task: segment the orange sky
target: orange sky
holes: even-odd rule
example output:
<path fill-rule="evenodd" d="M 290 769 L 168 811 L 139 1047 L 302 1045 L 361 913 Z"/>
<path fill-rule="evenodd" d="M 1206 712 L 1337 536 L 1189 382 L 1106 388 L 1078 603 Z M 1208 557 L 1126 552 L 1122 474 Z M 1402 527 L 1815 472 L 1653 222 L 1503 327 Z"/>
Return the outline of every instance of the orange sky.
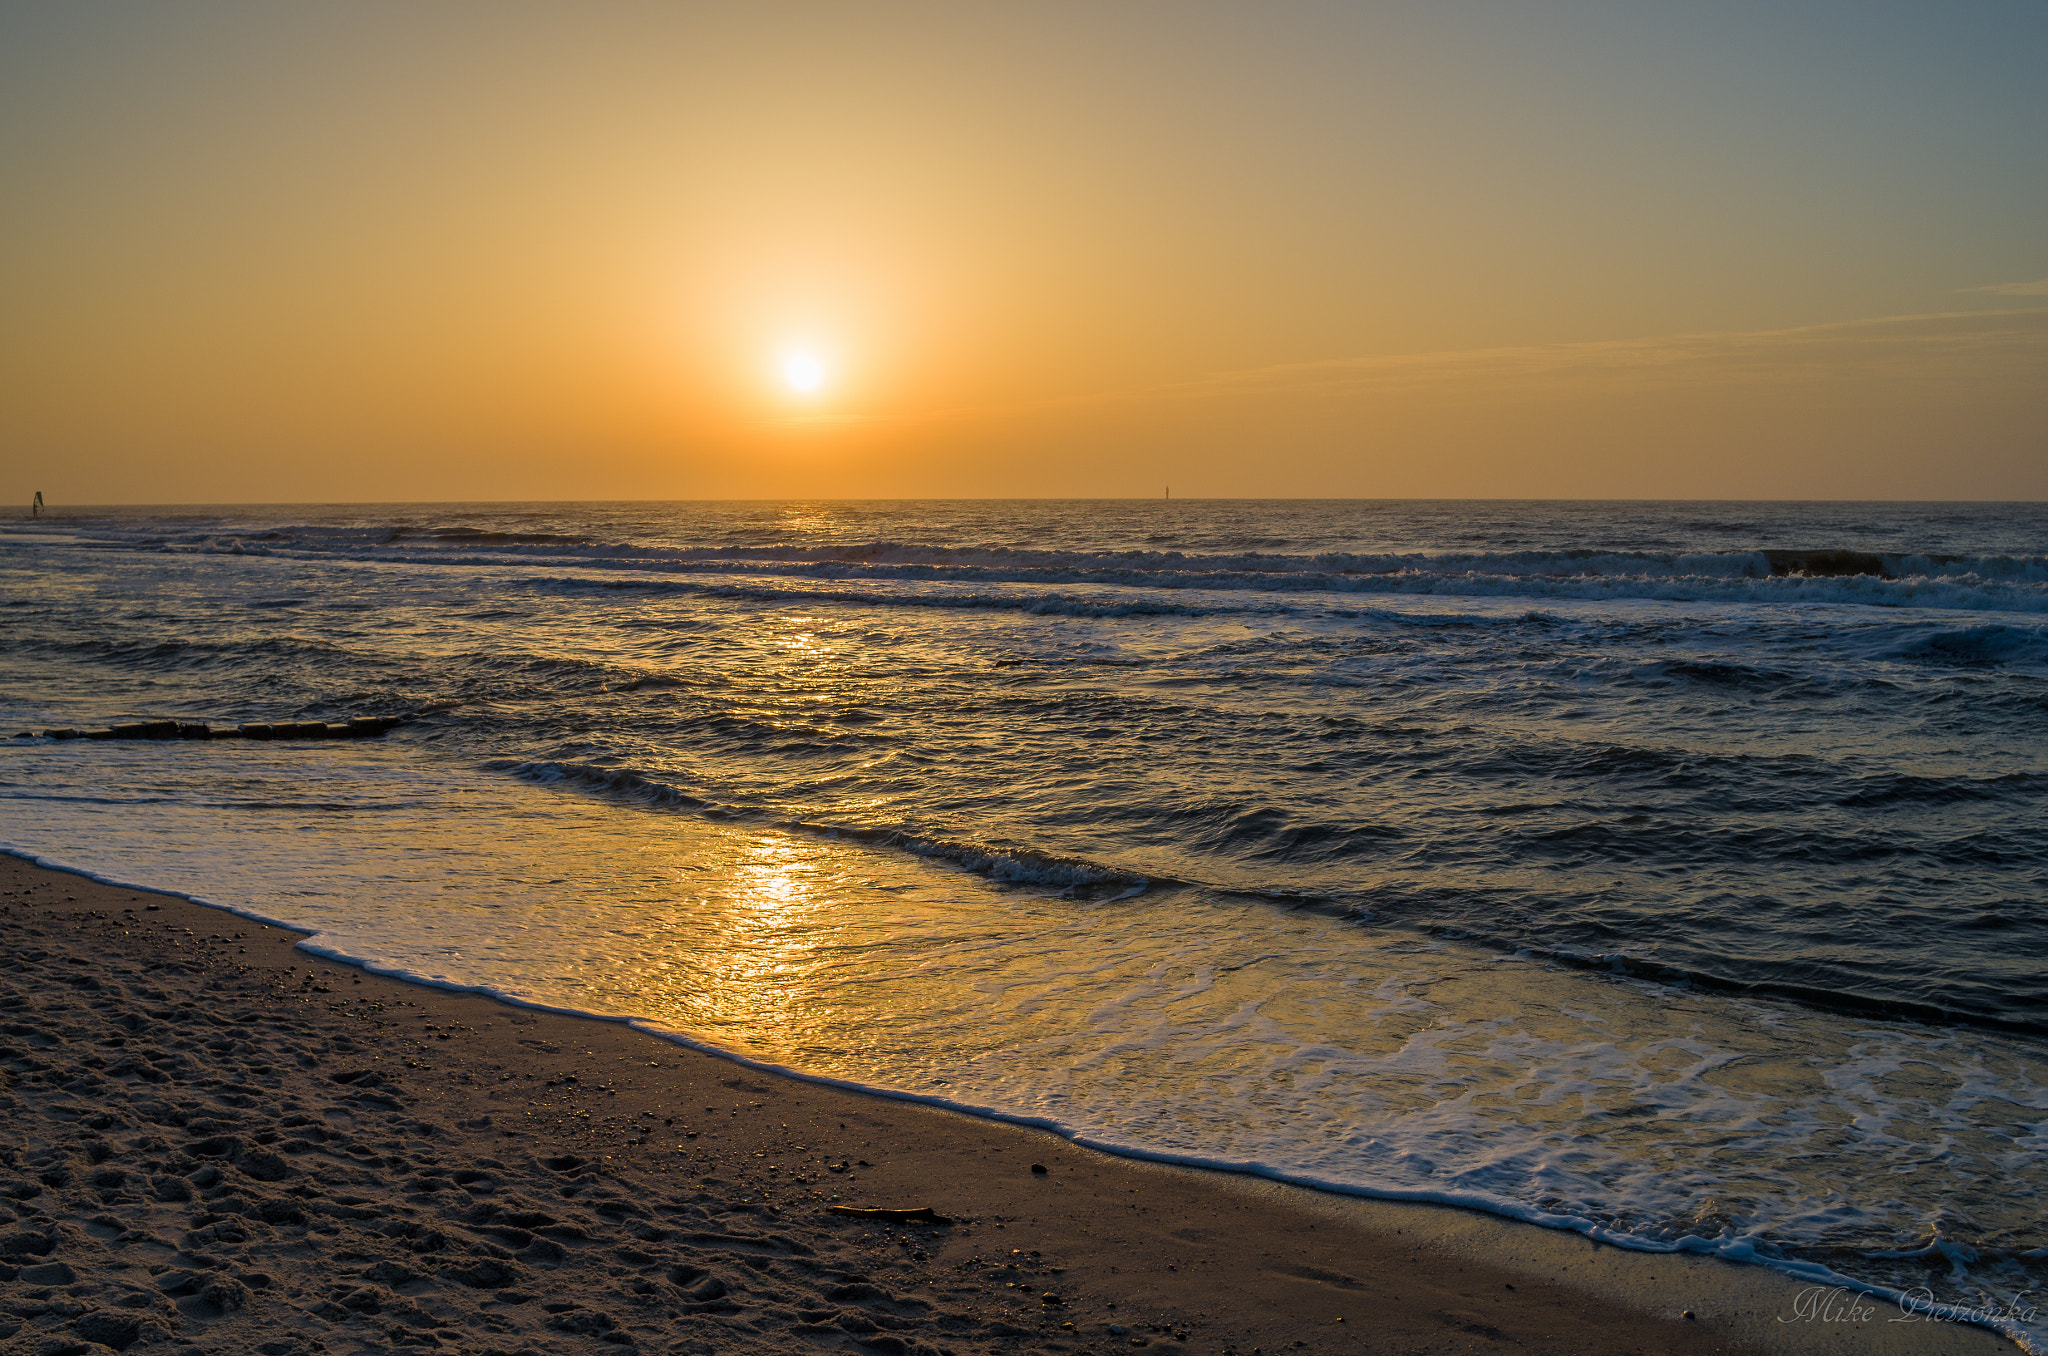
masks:
<path fill-rule="evenodd" d="M 8 7 L 0 39 L 0 502 L 42 491 L 55 503 L 787 496 L 1195 495 L 2048 498 L 2048 96 L 2034 66 L 2048 23 L 2036 6 L 1968 5 L 1970 21 L 1901 6 L 1405 5 L 655 6 L 190 4 Z M 807 396 L 782 379 L 799 348 L 824 377 Z"/>

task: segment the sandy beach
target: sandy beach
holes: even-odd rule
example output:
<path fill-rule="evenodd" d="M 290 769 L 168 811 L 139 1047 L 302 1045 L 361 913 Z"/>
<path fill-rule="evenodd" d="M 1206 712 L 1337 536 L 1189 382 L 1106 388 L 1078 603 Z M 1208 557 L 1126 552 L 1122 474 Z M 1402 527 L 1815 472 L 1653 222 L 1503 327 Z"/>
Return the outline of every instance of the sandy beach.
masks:
<path fill-rule="evenodd" d="M 610 1023 L 544 1013 L 366 974 L 293 949 L 299 935 L 210 908 L 0 858 L 0 1062 L 5 1133 L 0 1145 L 0 1352 L 301 1352 L 796 1352 L 1403 1352 L 2010 1351 L 1986 1330 L 1910 1322 L 1873 1300 L 1801 1314 L 1802 1285 L 1761 1268 L 1596 1247 L 1584 1239 L 1435 1207 L 1348 1200 L 1217 1174 L 1119 1160 L 1043 1133 L 771 1075 Z M 899 1222 L 829 1213 L 831 1208 L 929 1210 L 942 1222 Z"/>

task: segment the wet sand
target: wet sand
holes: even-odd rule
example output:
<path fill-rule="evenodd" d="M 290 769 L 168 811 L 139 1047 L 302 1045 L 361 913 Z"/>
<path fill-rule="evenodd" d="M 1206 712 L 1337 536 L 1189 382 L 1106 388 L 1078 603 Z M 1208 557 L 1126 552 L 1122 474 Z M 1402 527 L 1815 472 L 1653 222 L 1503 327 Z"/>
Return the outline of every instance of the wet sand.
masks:
<path fill-rule="evenodd" d="M 1758 1267 L 1627 1252 L 1469 1212 L 1340 1198 L 1234 1176 L 1118 1160 L 1040 1132 L 760 1072 L 611 1023 L 544 1013 L 370 975 L 293 949 L 299 935 L 169 897 L 109 886 L 0 855 L 0 1352 L 362 1352 L 414 1348 L 480 1353 L 979 1352 L 1423 1353 L 2012 1352 L 2010 1344 L 1979 1328 L 1904 1322 L 1881 1301 L 1802 1319 L 1799 1283 Z M 829 1208 L 931 1208 L 945 1223 L 898 1223 L 828 1214 Z"/>

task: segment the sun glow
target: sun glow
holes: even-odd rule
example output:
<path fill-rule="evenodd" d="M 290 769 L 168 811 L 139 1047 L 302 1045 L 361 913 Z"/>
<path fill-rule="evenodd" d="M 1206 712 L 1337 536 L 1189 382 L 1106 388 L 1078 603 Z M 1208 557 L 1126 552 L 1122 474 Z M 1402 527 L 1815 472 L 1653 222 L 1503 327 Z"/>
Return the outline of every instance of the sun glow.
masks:
<path fill-rule="evenodd" d="M 797 397 L 812 397 L 822 392 L 828 381 L 828 371 L 822 359 L 812 351 L 801 349 L 792 349 L 784 353 L 781 362 L 781 378 L 786 389 Z"/>

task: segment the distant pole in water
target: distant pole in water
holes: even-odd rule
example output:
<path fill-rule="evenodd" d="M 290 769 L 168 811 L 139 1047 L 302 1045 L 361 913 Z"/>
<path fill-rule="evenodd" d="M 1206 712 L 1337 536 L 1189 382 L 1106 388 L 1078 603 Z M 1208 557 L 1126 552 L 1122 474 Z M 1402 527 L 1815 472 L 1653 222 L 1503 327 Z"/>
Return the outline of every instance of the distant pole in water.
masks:
<path fill-rule="evenodd" d="M 42 493 L 38 490 L 34 495 L 32 506 L 32 519 L 39 518 L 40 512 L 44 504 Z"/>

